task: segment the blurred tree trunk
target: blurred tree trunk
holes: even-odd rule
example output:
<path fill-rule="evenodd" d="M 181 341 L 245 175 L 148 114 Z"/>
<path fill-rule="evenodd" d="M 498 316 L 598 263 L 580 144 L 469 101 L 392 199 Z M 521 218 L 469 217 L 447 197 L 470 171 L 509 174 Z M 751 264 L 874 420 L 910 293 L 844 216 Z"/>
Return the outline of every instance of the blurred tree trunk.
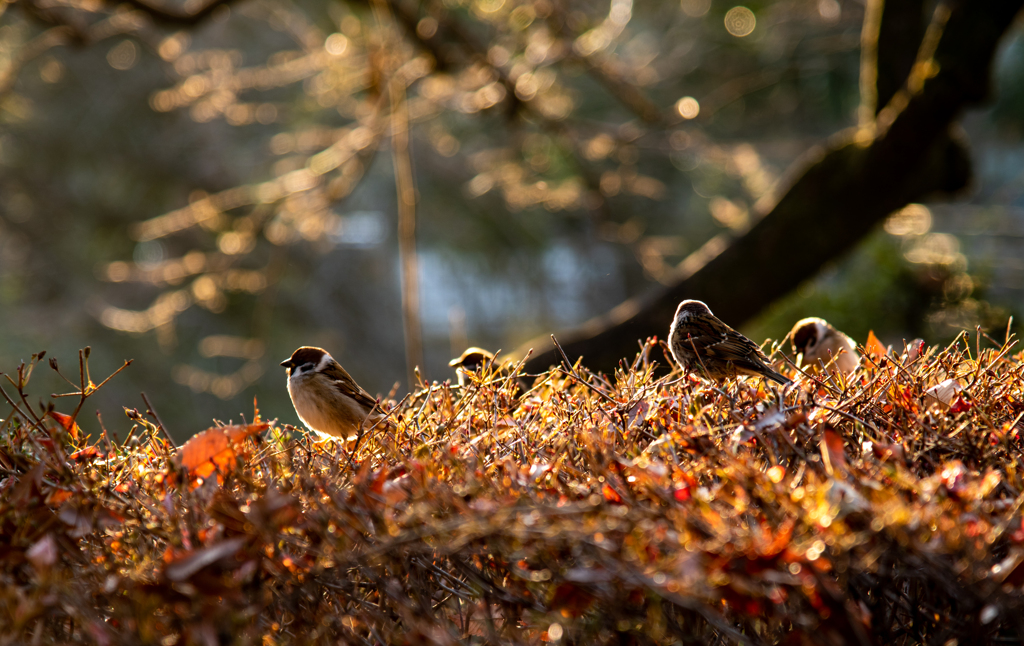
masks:
<path fill-rule="evenodd" d="M 870 0 L 862 37 L 862 89 L 866 88 L 859 126 L 833 137 L 827 145 L 810 150 L 796 165 L 790 183 L 771 205 L 755 207 L 764 216 L 739 237 L 718 235 L 680 264 L 675 282 L 658 292 L 626 301 L 609 312 L 557 337 L 571 362 L 582 355 L 590 368 L 608 370 L 637 352 L 639 341 L 651 336 L 665 336 L 679 301 L 690 298 L 706 301 L 718 317 L 736 327 L 816 273 L 826 263 L 852 248 L 892 211 L 935 192 L 953 192 L 968 185 L 971 170 L 964 146 L 951 133 L 964 109 L 987 99 L 992 62 L 997 45 L 1022 7 L 1024 0 L 964 0 L 939 4 L 926 29 L 920 0 Z M 530 348 L 539 351 L 527 362 L 527 370 L 539 371 L 561 360 L 548 337 L 534 339 L 519 350 L 520 357 Z"/>

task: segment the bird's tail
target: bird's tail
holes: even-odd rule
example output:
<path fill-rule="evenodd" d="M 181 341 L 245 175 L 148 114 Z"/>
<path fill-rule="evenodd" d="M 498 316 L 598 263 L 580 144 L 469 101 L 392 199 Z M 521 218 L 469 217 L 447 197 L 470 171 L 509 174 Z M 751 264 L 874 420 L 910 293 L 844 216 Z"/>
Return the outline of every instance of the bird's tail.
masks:
<path fill-rule="evenodd" d="M 783 386 L 790 384 L 793 381 L 770 368 L 766 366 L 763 374 L 767 378 L 772 380 Z"/>

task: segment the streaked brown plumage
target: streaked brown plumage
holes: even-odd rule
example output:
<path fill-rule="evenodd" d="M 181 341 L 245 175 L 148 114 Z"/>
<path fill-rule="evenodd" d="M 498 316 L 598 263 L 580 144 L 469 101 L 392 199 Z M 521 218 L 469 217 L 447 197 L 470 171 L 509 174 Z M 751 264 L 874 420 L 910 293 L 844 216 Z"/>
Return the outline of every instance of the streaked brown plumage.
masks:
<path fill-rule="evenodd" d="M 830 365 L 830 370 L 837 370 L 847 374 L 852 373 L 859 364 L 859 356 L 856 349 L 856 343 L 847 335 L 835 328 L 826 321 L 817 317 L 808 317 L 797 322 L 790 333 L 794 353 L 802 355 L 800 366 L 818 370 L 823 366 Z"/>
<path fill-rule="evenodd" d="M 791 381 L 768 366 L 767 358 L 757 344 L 716 318 L 705 303 L 695 300 L 684 300 L 678 307 L 670 329 L 669 344 L 674 358 L 684 369 L 697 373 L 703 377 L 718 381 L 743 375 L 765 377 L 784 385 Z"/>
<path fill-rule="evenodd" d="M 308 428 L 321 434 L 346 439 L 358 434 L 360 430 L 371 426 L 383 416 L 376 408 L 377 401 L 360 387 L 344 369 L 322 348 L 304 346 L 297 349 L 289 359 L 280 364 L 287 369 L 289 394 L 298 416 Z"/>

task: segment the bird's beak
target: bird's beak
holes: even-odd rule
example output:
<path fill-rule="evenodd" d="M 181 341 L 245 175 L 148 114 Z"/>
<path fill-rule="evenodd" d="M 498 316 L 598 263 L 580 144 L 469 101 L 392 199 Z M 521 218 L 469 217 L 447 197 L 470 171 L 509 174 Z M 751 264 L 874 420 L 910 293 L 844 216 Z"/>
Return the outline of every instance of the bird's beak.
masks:
<path fill-rule="evenodd" d="M 286 368 L 290 368 L 294 367 L 294 365 L 291 360 L 292 359 L 288 359 L 280 363 L 280 365 Z"/>

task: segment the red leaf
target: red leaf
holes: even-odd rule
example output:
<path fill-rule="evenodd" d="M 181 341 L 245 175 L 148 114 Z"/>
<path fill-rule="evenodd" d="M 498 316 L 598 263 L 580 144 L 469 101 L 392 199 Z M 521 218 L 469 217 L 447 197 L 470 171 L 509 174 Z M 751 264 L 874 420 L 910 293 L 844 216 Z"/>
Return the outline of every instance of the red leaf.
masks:
<path fill-rule="evenodd" d="M 956 398 L 953 403 L 948 411 L 955 414 L 969 410 L 973 407 L 973 404 L 965 400 L 962 395 Z"/>
<path fill-rule="evenodd" d="M 70 434 L 73 439 L 78 440 L 80 429 L 72 416 L 67 415 L 54 411 L 50 411 L 50 416 L 54 419 Z"/>

